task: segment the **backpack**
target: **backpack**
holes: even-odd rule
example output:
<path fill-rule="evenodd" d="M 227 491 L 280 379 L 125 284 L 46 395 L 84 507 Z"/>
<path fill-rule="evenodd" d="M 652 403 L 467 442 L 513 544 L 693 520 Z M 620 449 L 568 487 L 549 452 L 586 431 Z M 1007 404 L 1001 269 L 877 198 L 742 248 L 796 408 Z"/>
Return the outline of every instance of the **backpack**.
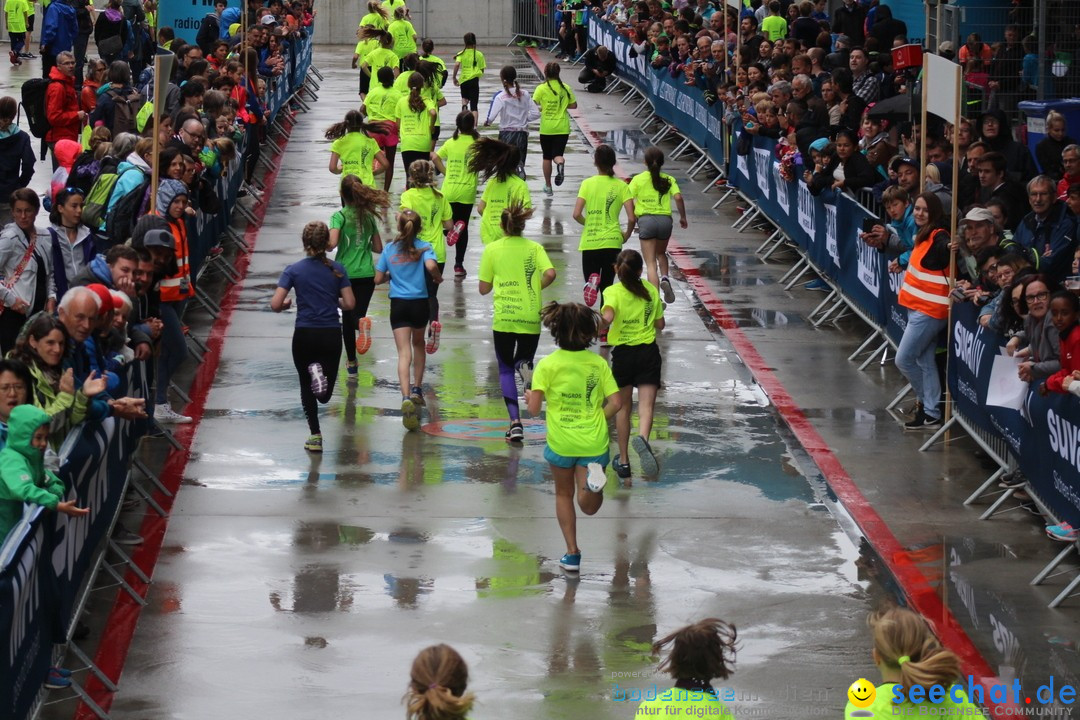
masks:
<path fill-rule="evenodd" d="M 46 91 L 52 81 L 44 78 L 33 78 L 24 82 L 21 88 L 21 108 L 25 111 L 31 134 L 38 138 L 44 138 L 51 127 L 46 115 Z"/>
<path fill-rule="evenodd" d="M 127 95 L 121 95 L 119 91 L 110 90 L 106 93 L 112 98 L 114 105 L 113 123 L 111 128 L 112 136 L 116 137 L 119 133 L 137 133 L 137 118 L 146 102 L 146 98 L 135 90 L 131 89 Z"/>
<path fill-rule="evenodd" d="M 125 243 L 131 238 L 146 191 L 150 184 L 151 179 L 149 175 L 143 173 L 143 180 L 138 186 L 130 190 L 118 199 L 106 216 L 104 232 L 102 239 L 104 245 L 111 248 L 116 245 Z M 142 172 L 139 168 L 130 168 L 124 172 Z"/>
<path fill-rule="evenodd" d="M 105 218 L 105 214 L 111 194 L 119 178 L 117 174 L 118 160 L 108 156 L 102 160 L 100 173 L 94 182 L 86 198 L 82 215 L 82 223 L 95 230 L 101 227 Z"/>

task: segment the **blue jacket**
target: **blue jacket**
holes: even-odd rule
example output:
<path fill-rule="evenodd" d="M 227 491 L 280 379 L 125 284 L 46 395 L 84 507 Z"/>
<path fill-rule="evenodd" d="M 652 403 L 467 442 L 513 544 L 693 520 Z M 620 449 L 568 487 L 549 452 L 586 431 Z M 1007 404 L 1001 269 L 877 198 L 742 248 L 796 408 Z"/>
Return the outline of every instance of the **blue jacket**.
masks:
<path fill-rule="evenodd" d="M 48 54 L 54 56 L 63 51 L 72 51 L 79 31 L 76 9 L 61 0 L 55 0 L 46 8 L 40 39 L 40 44 L 47 49 Z"/>
<path fill-rule="evenodd" d="M 889 221 L 889 226 L 897 233 L 900 243 L 904 250 L 897 258 L 898 263 L 902 268 L 906 268 L 908 264 L 911 252 L 914 246 L 914 240 L 917 230 L 913 216 L 913 205 L 909 204 L 902 219 L 898 221 Z"/>
<path fill-rule="evenodd" d="M 1017 228 L 1013 238 L 1014 242 L 1030 250 L 1039 259 L 1038 270 L 1059 283 L 1070 274 L 1074 251 L 1077 245 L 1076 220 L 1068 212 L 1065 203 L 1058 201 L 1049 211 L 1044 221 L 1039 221 L 1034 212 L 1028 213 Z"/>

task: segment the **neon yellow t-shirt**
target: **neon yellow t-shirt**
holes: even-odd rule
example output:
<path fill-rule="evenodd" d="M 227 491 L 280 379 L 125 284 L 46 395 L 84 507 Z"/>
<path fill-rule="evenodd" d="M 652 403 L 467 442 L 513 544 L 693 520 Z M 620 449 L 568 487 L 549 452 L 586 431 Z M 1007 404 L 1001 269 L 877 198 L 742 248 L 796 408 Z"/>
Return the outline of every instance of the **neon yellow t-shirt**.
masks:
<path fill-rule="evenodd" d="M 375 155 L 379 152 L 380 148 L 374 139 L 362 132 L 349 132 L 332 143 L 330 150 L 339 156 L 342 166 L 342 177 L 352 174 L 357 176 L 362 183 L 370 187 L 375 187 L 373 168 Z"/>
<path fill-rule="evenodd" d="M 459 83 L 463 83 L 469 80 L 480 77 L 483 73 L 486 67 L 486 62 L 483 53 L 472 48 L 469 48 L 460 52 L 455 58 L 460 65 L 458 76 Z"/>
<path fill-rule="evenodd" d="M 658 717 L 667 718 L 686 719 L 706 717 L 712 720 L 734 720 L 735 716 L 717 697 L 699 690 L 686 690 L 671 688 L 655 699 L 641 701 L 634 718 Z"/>
<path fill-rule="evenodd" d="M 476 141 L 471 135 L 461 134 L 456 140 L 452 137 L 446 140 L 438 150 L 437 154 L 443 161 L 446 171 L 441 189 L 448 202 L 466 204 L 471 205 L 475 203 L 478 180 L 477 175 L 469 171 L 467 165 L 467 160 L 469 149 Z"/>
<path fill-rule="evenodd" d="M 7 24 L 9 33 L 17 34 L 26 32 L 26 17 L 32 13 L 32 9 L 27 0 L 6 0 L 4 10 L 7 16 Z"/>
<path fill-rule="evenodd" d="M 369 72 L 372 79 L 372 85 L 376 84 L 378 71 L 383 67 L 397 68 L 401 60 L 392 49 L 380 47 L 370 51 L 364 59 L 364 61 L 368 66 Z"/>
<path fill-rule="evenodd" d="M 557 454 L 567 457 L 591 457 L 601 455 L 608 451 L 610 442 L 608 424 L 602 408 L 605 398 L 619 391 L 607 361 L 599 355 L 588 350 L 574 351 L 559 349 L 536 364 L 531 388 L 544 392 L 547 407 L 546 418 L 547 445 Z"/>
<path fill-rule="evenodd" d="M 386 11 L 391 18 L 393 18 L 394 12 L 398 7 L 403 7 L 406 5 L 405 0 L 384 0 L 381 4 L 382 8 Z"/>
<path fill-rule="evenodd" d="M 481 242 L 485 245 L 500 239 L 505 236 L 501 228 L 501 216 L 504 209 L 514 203 L 520 204 L 527 208 L 532 208 L 531 196 L 526 182 L 516 175 L 511 175 L 505 182 L 493 177 L 487 182 L 481 199 L 485 205 L 482 216 L 481 229 Z"/>
<path fill-rule="evenodd" d="M 402 58 L 412 53 L 415 53 L 417 49 L 416 40 L 416 34 L 412 23 L 407 20 L 404 19 L 400 20 L 393 20 L 386 29 L 394 39 L 394 44 L 393 49 L 398 58 Z"/>
<path fill-rule="evenodd" d="M 415 74 L 415 70 L 402 70 L 395 80 L 393 85 L 393 89 L 403 96 L 409 94 L 408 80 L 411 75 Z"/>
<path fill-rule="evenodd" d="M 372 121 L 397 121 L 396 109 L 401 96 L 396 90 L 382 86 L 377 80 L 373 80 L 364 101 L 364 105 L 368 119 Z"/>
<path fill-rule="evenodd" d="M 493 284 L 493 331 L 538 335 L 541 331 L 540 316 L 542 297 L 541 279 L 544 273 L 553 267 L 544 248 L 536 242 L 517 236 L 508 236 L 485 247 L 480 262 L 478 280 Z"/>
<path fill-rule="evenodd" d="M 940 703 L 933 703 L 926 700 L 919 703 L 914 703 L 907 699 L 903 703 L 895 704 L 893 698 L 895 683 L 884 683 L 877 687 L 875 699 L 871 706 L 864 709 L 872 712 L 874 718 L 885 718 L 898 717 L 981 718 L 985 717 L 981 709 L 970 701 L 962 685 L 952 685 Z M 856 707 L 849 700 L 845 709 L 845 719 L 852 719 L 852 713 L 861 709 Z M 959 700 L 952 698 L 954 694 Z"/>
<path fill-rule="evenodd" d="M 399 123 L 399 151 L 430 152 L 434 143 L 431 136 L 432 124 L 431 112 L 437 108 L 430 100 L 424 100 L 424 109 L 419 112 L 413 111 L 409 104 L 409 97 L 400 97 L 395 110 L 395 116 Z"/>
<path fill-rule="evenodd" d="M 610 307 L 614 312 L 614 319 L 608 331 L 608 341 L 612 346 L 629 345 L 646 345 L 655 342 L 656 334 L 654 322 L 663 316 L 663 308 L 658 291 L 652 284 L 643 279 L 642 284 L 651 299 L 646 301 L 633 293 L 622 284 L 617 283 L 605 289 L 602 294 L 601 312 Z"/>
<path fill-rule="evenodd" d="M 570 133 L 570 119 L 567 113 L 568 105 L 576 103 L 576 98 L 571 86 L 564 84 L 560 85 L 545 81 L 536 88 L 533 95 L 533 99 L 540 108 L 541 116 L 539 134 L 544 135 L 566 135 Z"/>
<path fill-rule="evenodd" d="M 761 25 L 761 29 L 769 41 L 773 42 L 786 36 L 787 32 L 787 22 L 783 17 L 770 15 L 763 19 Z"/>
<path fill-rule="evenodd" d="M 452 211 L 446 197 L 439 194 L 432 188 L 412 188 L 405 191 L 400 197 L 400 209 L 411 209 L 419 215 L 421 220 L 421 228 L 418 238 L 422 241 L 430 244 L 435 252 L 437 262 L 442 263 L 446 262 L 446 245 L 442 222 L 452 219 Z"/>
<path fill-rule="evenodd" d="M 635 176 L 628 185 L 635 204 L 635 212 L 636 216 L 647 215 L 671 215 L 671 200 L 673 196 L 680 193 L 680 189 L 674 178 L 666 173 L 661 173 L 661 177 L 668 179 L 671 184 L 668 192 L 662 195 L 654 188 L 650 172 L 646 171 Z"/>
<path fill-rule="evenodd" d="M 359 24 L 360 27 L 373 27 L 382 30 L 387 29 L 388 21 L 379 14 L 373 12 L 365 15 L 361 20 Z"/>
<path fill-rule="evenodd" d="M 623 181 L 615 177 L 604 175 L 597 175 L 584 180 L 579 190 L 578 197 L 585 200 L 585 222 L 578 249 L 583 251 L 610 248 L 621 248 L 624 242 L 619 219 L 623 204 L 631 198 L 629 186 Z"/>
<path fill-rule="evenodd" d="M 376 40 L 370 39 L 372 40 L 360 40 L 355 47 L 354 53 L 357 57 L 357 64 L 358 66 L 363 63 L 371 52 L 380 47 Z"/>
<path fill-rule="evenodd" d="M 441 86 L 444 82 L 447 73 L 445 61 L 438 57 L 432 54 L 433 55 L 421 56 L 421 59 L 434 64 L 439 67 L 438 85 Z"/>

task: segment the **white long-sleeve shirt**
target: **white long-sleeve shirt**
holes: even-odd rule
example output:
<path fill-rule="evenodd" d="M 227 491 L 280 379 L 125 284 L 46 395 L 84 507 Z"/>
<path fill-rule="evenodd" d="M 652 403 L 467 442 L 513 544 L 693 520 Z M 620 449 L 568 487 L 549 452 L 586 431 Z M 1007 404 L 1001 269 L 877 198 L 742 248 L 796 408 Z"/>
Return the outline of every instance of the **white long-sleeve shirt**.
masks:
<path fill-rule="evenodd" d="M 518 97 L 514 98 L 513 93 L 503 90 L 495 94 L 490 105 L 485 124 L 491 124 L 495 118 L 501 130 L 515 130 L 522 131 L 527 130 L 529 123 L 537 121 L 540 117 L 540 109 L 525 90 L 521 90 Z"/>

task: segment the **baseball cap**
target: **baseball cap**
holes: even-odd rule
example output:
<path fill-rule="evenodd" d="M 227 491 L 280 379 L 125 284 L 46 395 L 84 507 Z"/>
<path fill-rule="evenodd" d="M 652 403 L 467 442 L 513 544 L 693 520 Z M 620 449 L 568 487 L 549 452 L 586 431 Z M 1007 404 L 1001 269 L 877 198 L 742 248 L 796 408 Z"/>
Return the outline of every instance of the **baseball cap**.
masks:
<path fill-rule="evenodd" d="M 260 22 L 264 25 L 275 25 L 278 23 L 273 16 L 268 14 L 269 15 L 264 15 Z"/>
<path fill-rule="evenodd" d="M 996 221 L 993 214 L 988 208 L 972 208 L 963 218 L 963 222 L 987 222 L 992 223 Z"/>
<path fill-rule="evenodd" d="M 909 165 L 917 169 L 920 167 L 918 160 L 908 157 L 898 157 L 893 160 L 890 165 L 890 169 L 895 173 L 901 165 Z"/>
<path fill-rule="evenodd" d="M 175 250 L 175 241 L 172 235 L 169 231 L 161 229 L 151 229 L 144 235 L 143 245 L 148 248 L 152 246 L 166 247 L 171 250 Z"/>

